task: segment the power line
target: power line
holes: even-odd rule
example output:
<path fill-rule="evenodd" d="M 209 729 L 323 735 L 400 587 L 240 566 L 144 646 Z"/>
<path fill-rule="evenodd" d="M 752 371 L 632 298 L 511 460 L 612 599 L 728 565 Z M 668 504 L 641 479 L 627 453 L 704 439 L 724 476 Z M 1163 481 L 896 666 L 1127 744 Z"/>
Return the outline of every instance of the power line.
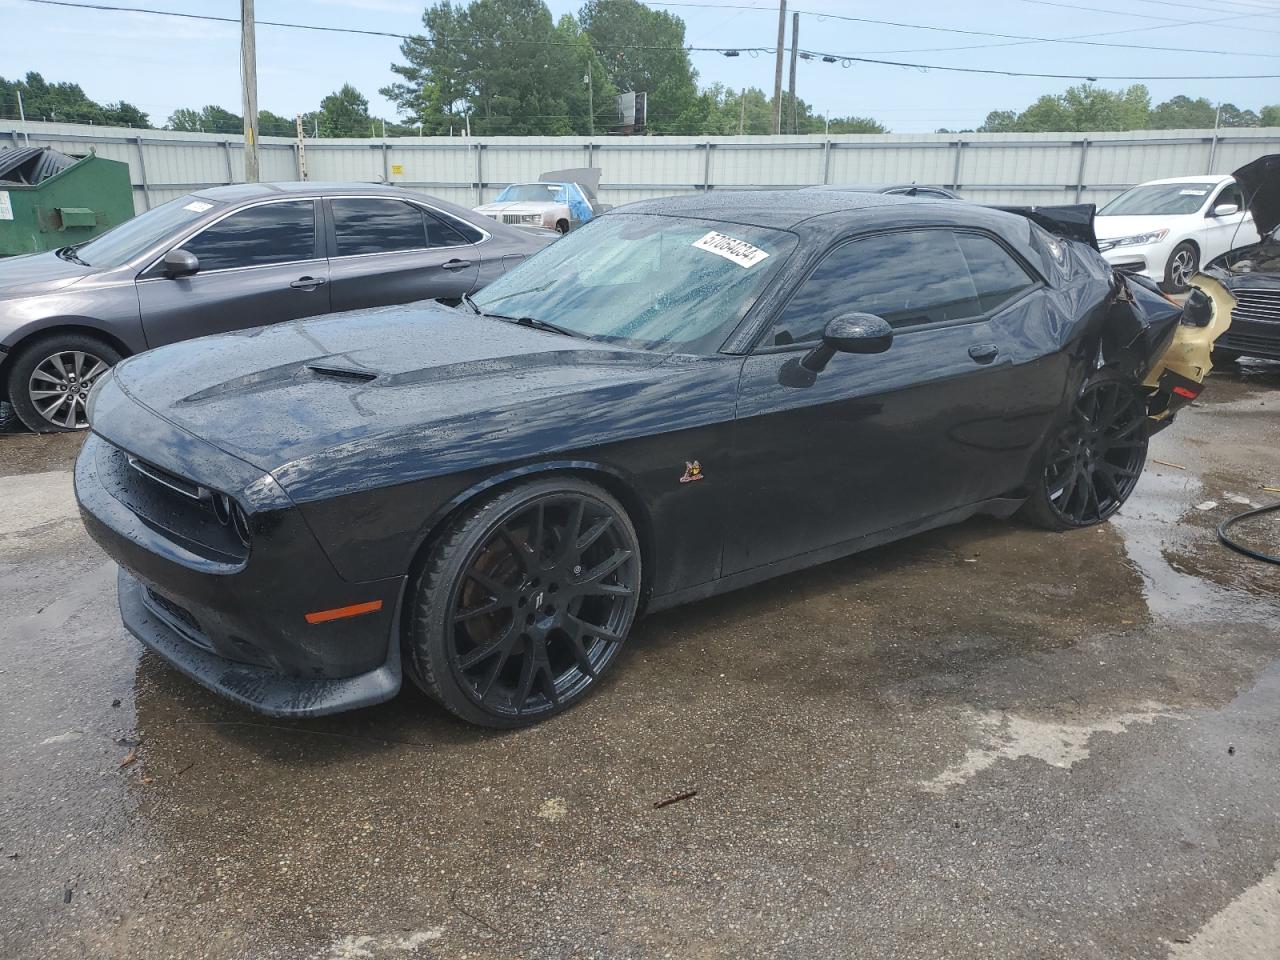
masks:
<path fill-rule="evenodd" d="M 1211 80 L 1280 79 L 1280 75 L 1101 75 L 1048 73 L 963 67 L 887 60 L 847 54 L 834 54 L 805 50 L 809 54 L 820 58 L 829 57 L 842 63 L 857 62 L 925 70 L 1047 79 L 1091 80 Z M 113 12 L 125 12 L 239 24 L 239 19 L 205 14 L 195 14 L 146 8 L 78 2 L 71 0 L 24 0 L 35 4 Z M 369 35 L 412 41 L 434 46 L 437 42 L 426 37 L 360 29 L 275 21 L 258 21 L 258 25 L 349 34 Z M 607 44 L 609 49 L 626 49 L 679 50 L 691 53 L 722 53 L 776 54 L 775 47 L 706 47 L 629 44 Z M 576 41 L 503 40 L 495 41 L 491 38 L 450 38 L 509 43 L 558 46 L 578 46 Z M 810 13 L 816 15 L 869 23 L 862 18 Z M 1022 38 L 1018 42 L 1046 42 L 1047 38 Z M 957 28 L 924 28 L 929 29 L 945 29 L 950 32 L 975 33 Z"/>

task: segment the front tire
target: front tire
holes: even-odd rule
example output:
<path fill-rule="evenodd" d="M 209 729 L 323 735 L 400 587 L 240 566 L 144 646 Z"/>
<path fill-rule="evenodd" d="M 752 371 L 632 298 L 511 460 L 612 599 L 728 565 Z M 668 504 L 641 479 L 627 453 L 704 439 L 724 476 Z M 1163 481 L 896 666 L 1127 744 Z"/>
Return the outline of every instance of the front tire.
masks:
<path fill-rule="evenodd" d="M 507 490 L 467 510 L 432 547 L 416 587 L 407 660 L 413 677 L 428 694 L 462 719 L 486 727 L 511 728 L 529 725 L 567 709 L 586 695 L 615 660 L 636 616 L 640 594 L 641 560 L 636 531 L 624 508 L 601 488 L 577 478 L 560 476 L 529 482 Z"/>
<path fill-rule="evenodd" d="M 1039 526 L 1056 531 L 1085 528 L 1107 521 L 1123 504 L 1134 489 L 1145 465 L 1148 443 L 1145 396 L 1132 381 L 1109 370 L 1101 370 L 1085 382 L 1064 421 L 1042 449 L 1032 493 L 1021 509 L 1022 517 Z"/>
<path fill-rule="evenodd" d="M 564 235 L 568 233 L 570 228 L 568 221 L 560 220 L 556 224 L 555 229 L 557 233 Z"/>
<path fill-rule="evenodd" d="M 1175 246 L 1166 264 L 1163 285 L 1164 290 L 1169 293 L 1184 293 L 1189 289 L 1191 279 L 1198 270 L 1199 253 L 1194 244 L 1184 241 Z"/>
<path fill-rule="evenodd" d="M 71 432 L 88 427 L 87 396 L 95 381 L 122 359 L 121 354 L 106 342 L 88 334 L 68 333 L 40 338 L 20 348 L 11 365 L 8 383 L 8 394 L 15 413 L 25 426 L 36 432 Z"/>

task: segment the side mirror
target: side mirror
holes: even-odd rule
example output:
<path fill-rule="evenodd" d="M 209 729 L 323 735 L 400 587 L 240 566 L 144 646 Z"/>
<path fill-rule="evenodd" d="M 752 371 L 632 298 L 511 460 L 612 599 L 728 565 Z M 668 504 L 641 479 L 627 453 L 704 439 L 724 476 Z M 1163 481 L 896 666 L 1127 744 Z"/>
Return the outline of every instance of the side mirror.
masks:
<path fill-rule="evenodd" d="M 800 359 L 789 359 L 780 372 L 780 381 L 784 386 L 805 387 L 815 383 L 816 375 L 824 369 L 836 353 L 875 354 L 888 350 L 893 340 L 893 328 L 881 317 L 863 313 L 840 315 L 829 321 L 824 329 L 822 343 Z"/>
<path fill-rule="evenodd" d="M 165 273 L 171 278 L 175 278 L 187 276 L 194 274 L 199 270 L 199 262 L 197 257 L 188 251 L 180 248 L 175 248 L 165 254 L 162 261 Z"/>
<path fill-rule="evenodd" d="M 893 338 L 893 330 L 884 318 L 864 313 L 854 313 L 838 316 L 827 323 L 823 335 L 823 346 L 829 347 L 835 352 L 866 354 L 882 353 L 890 348 Z"/>
<path fill-rule="evenodd" d="M 1223 217 L 1232 215 L 1238 213 L 1240 209 L 1239 205 L 1234 203 L 1223 203 L 1215 206 L 1212 211 L 1213 217 Z"/>

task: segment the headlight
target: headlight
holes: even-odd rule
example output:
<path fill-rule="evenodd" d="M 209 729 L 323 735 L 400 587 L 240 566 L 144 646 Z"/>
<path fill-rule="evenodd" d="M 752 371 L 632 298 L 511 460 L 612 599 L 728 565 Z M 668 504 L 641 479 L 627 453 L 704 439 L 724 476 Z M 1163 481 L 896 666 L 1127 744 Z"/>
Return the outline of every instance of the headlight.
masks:
<path fill-rule="evenodd" d="M 1161 229 L 1127 237 L 1100 241 L 1099 249 L 1104 251 L 1118 246 L 1141 245 L 1160 241 L 1169 233 L 1168 229 Z"/>
<path fill-rule="evenodd" d="M 1182 324 L 1190 326 L 1203 327 L 1208 326 L 1213 316 L 1213 303 L 1210 297 L 1198 288 L 1193 288 L 1183 305 Z"/>
<path fill-rule="evenodd" d="M 112 370 L 109 369 L 99 376 L 90 389 L 86 402 L 86 418 L 90 425 L 92 424 L 97 397 L 102 391 L 105 385 L 112 378 Z"/>
<path fill-rule="evenodd" d="M 529 224 L 540 224 L 542 221 L 542 215 L 537 213 L 533 214 L 525 214 L 521 215 L 521 222 Z"/>

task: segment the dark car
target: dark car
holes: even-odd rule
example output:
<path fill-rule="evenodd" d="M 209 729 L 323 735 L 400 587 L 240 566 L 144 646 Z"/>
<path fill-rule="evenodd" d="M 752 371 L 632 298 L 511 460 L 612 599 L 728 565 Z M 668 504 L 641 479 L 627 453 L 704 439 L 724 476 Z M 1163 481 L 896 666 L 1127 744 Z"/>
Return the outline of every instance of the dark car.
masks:
<path fill-rule="evenodd" d="M 1207 264 L 1204 272 L 1193 280 L 1195 287 L 1187 301 L 1187 314 L 1207 319 L 1216 308 L 1230 315 L 1230 327 L 1213 346 L 1213 359 L 1231 363 L 1243 356 L 1280 360 L 1280 237 L 1280 154 L 1263 156 L 1234 172 L 1234 176 L 1242 189 L 1261 241 L 1228 252 Z"/>
<path fill-rule="evenodd" d="M 877 193 L 933 199 L 963 199 L 959 194 L 947 188 L 936 185 L 920 185 L 912 183 L 908 184 L 824 184 L 802 188 L 807 191 L 824 191 L 866 193 Z"/>
<path fill-rule="evenodd" d="M 76 490 L 89 533 L 120 563 L 119 601 L 127 628 L 184 672 L 239 703 L 274 715 L 317 715 L 386 700 L 401 687 L 402 669 L 450 710 L 474 723 L 513 727 L 550 715 L 580 699 L 614 661 L 636 615 L 721 592 L 977 514 L 1023 515 L 1054 530 L 1087 527 L 1107 519 L 1132 491 L 1144 466 L 1148 435 L 1200 389 L 1189 377 L 1171 384 L 1156 364 L 1177 334 L 1180 309 L 1141 280 L 1121 280 L 1091 247 L 1055 237 L 1024 217 L 975 205 L 862 194 L 776 191 L 651 200 L 613 211 L 562 238 L 455 309 L 427 303 L 290 324 L 167 347 L 125 361 L 93 391 L 89 435 L 76 465 Z"/>
<path fill-rule="evenodd" d="M 0 400 L 8 400 L 27 427 L 40 431 L 74 430 L 86 426 L 85 399 L 94 382 L 120 358 L 178 340 L 332 312 L 432 298 L 456 300 L 500 276 L 507 267 L 553 241 L 498 224 L 455 205 L 404 190 L 365 184 L 298 183 L 221 186 L 185 196 L 153 209 L 92 240 L 50 252 L 0 260 Z"/>

